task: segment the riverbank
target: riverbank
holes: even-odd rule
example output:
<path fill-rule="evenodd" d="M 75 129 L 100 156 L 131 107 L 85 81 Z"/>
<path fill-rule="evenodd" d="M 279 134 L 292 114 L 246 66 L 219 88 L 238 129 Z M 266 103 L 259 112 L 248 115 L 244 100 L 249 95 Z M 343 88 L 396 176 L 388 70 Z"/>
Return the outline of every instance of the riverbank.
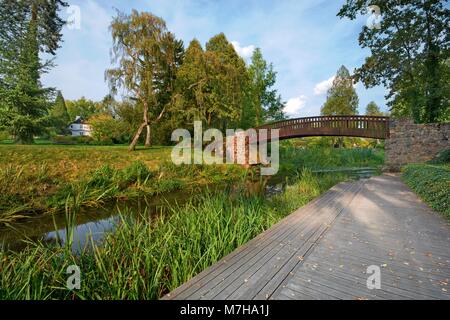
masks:
<path fill-rule="evenodd" d="M 155 150 L 128 153 L 120 148 L 115 152 L 109 148 L 95 147 L 92 151 L 96 153 L 97 161 L 89 161 L 90 147 L 85 147 L 78 174 L 71 181 L 66 171 L 57 169 L 45 170 L 49 176 L 59 172 L 57 190 L 44 189 L 41 199 L 59 199 L 59 206 L 65 208 L 65 229 L 57 237 L 65 237 L 56 241 L 47 237 L 29 242 L 25 247 L 17 251 L 4 251 L 0 253 L 0 267 L 2 274 L 0 285 L 0 298 L 7 299 L 156 299 L 177 287 L 204 269 L 266 229 L 299 207 L 304 205 L 337 183 L 348 178 L 339 172 L 314 174 L 312 170 L 323 168 L 381 166 L 383 158 L 379 151 L 359 149 L 342 150 L 328 149 L 296 149 L 289 144 L 282 144 L 280 151 L 281 162 L 279 178 L 289 184 L 282 193 L 266 197 L 264 193 L 251 191 L 247 182 L 253 171 L 246 170 L 239 166 L 176 166 L 165 161 L 163 153 L 154 166 L 145 162 L 146 152 L 153 154 L 152 162 L 160 154 Z M 164 214 L 154 215 L 145 203 L 142 208 L 128 206 L 112 208 L 115 227 L 105 233 L 100 241 L 94 240 L 94 234 L 86 241 L 92 244 L 73 252 L 75 227 L 79 221 L 78 216 L 84 206 L 107 201 L 109 196 L 160 193 L 161 200 L 175 186 L 185 189 L 189 184 L 197 186 L 206 182 L 221 183 L 229 186 L 218 192 L 204 190 L 189 197 L 183 205 L 175 201 L 166 203 Z M 39 149 L 23 149 L 12 156 L 16 166 L 21 166 L 24 176 L 33 176 L 38 186 L 46 179 L 39 180 L 38 172 L 28 169 L 34 166 L 36 157 L 60 158 L 58 167 L 73 162 L 81 155 L 68 147 L 47 148 L 47 154 L 35 154 Z M 70 291 L 66 287 L 67 267 L 74 264 L 80 267 L 83 280 L 81 290 Z M 110 157 L 104 164 L 98 157 Z M 28 190 L 22 193 L 25 201 Z M 164 193 L 161 185 L 167 185 Z M 2 165 L 7 160 L 3 156 Z M 18 184 L 15 190 L 20 191 Z"/>
<path fill-rule="evenodd" d="M 0 145 L 0 225 L 10 224 L 29 217 L 62 212 L 67 208 L 98 207 L 114 199 L 133 199 L 141 195 L 147 196 L 165 194 L 182 190 L 186 192 L 190 189 L 213 184 L 228 184 L 232 182 L 242 181 L 255 176 L 254 170 L 247 170 L 238 165 L 189 165 L 176 166 L 170 162 L 171 147 L 155 147 L 128 152 L 125 146 L 35 145 L 30 146 L 12 145 Z M 280 150 L 280 170 L 277 177 L 281 180 L 294 176 L 303 169 L 333 169 L 345 167 L 381 167 L 384 157 L 382 150 L 362 149 L 337 149 L 323 148 L 303 149 L 297 148 L 288 142 L 282 142 Z"/>
<path fill-rule="evenodd" d="M 142 195 L 151 196 L 183 189 L 187 190 L 194 186 L 199 186 L 217 183 L 227 183 L 246 178 L 250 171 L 238 166 L 217 165 L 217 166 L 189 165 L 175 166 L 170 160 L 171 147 L 154 147 L 130 152 L 123 146 L 37 146 L 0 145 L 0 224 L 7 224 L 33 216 L 60 212 L 67 208 L 74 209 L 82 206 L 97 207 L 112 199 L 128 199 Z"/>
<path fill-rule="evenodd" d="M 345 179 L 346 175 L 336 174 L 315 175 L 306 169 L 283 193 L 267 199 L 257 195 L 246 196 L 244 192 L 237 191 L 202 195 L 194 202 L 190 202 L 183 205 L 170 205 L 171 214 L 159 216 L 155 221 L 149 221 L 148 215 L 142 214 L 136 216 L 126 209 L 121 212 L 121 219 L 117 222 L 119 226 L 115 231 L 107 235 L 102 244 L 79 254 L 73 254 L 71 248 L 70 222 L 77 217 L 68 211 L 67 218 L 69 224 L 64 248 L 54 245 L 34 244 L 20 252 L 0 253 L 0 268 L 2 275 L 0 282 L 0 299 L 156 299 L 177 287 L 274 224 L 297 208 L 307 203 L 337 183 Z M 80 290 L 70 290 L 66 289 L 67 267 L 74 264 L 80 267 L 82 282 Z"/>

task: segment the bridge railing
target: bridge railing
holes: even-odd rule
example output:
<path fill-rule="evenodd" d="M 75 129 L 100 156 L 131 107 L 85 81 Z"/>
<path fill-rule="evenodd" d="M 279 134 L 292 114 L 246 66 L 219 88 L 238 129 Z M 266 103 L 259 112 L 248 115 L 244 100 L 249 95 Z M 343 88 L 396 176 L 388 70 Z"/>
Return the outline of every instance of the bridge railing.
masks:
<path fill-rule="evenodd" d="M 384 139 L 389 138 L 389 117 L 371 116 L 322 116 L 291 119 L 270 123 L 259 127 L 256 129 L 280 129 L 280 139 L 284 139 L 292 137 L 311 136 L 349 136 L 373 138 Z"/>

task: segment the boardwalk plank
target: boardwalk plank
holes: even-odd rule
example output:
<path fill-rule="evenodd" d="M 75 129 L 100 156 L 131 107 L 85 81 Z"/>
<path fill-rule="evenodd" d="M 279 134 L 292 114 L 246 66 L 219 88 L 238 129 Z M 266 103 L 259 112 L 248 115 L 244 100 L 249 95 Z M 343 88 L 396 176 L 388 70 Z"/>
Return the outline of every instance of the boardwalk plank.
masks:
<path fill-rule="evenodd" d="M 178 288 L 164 298 L 169 299 L 450 299 L 448 284 L 450 276 L 450 229 L 447 221 L 435 213 L 422 202 L 397 177 L 384 175 L 363 181 L 339 184 L 317 199 L 295 212 Z M 378 290 L 367 290 L 367 265 L 383 265 L 381 282 L 382 288 Z"/>
<path fill-rule="evenodd" d="M 271 237 L 276 237 L 283 234 L 292 226 L 303 219 L 305 220 L 314 214 L 314 209 L 316 208 L 321 209 L 317 206 L 322 202 L 326 204 L 329 200 L 338 195 L 338 192 L 343 192 L 352 186 L 349 184 L 341 184 L 333 188 L 321 197 L 302 208 L 298 210 L 293 214 L 283 219 L 272 228 L 261 234 L 222 259 L 219 262 L 202 272 L 191 280 L 170 293 L 170 295 L 165 298 L 174 298 L 181 299 L 193 293 L 191 291 L 201 287 L 220 272 L 224 271 L 236 261 L 242 262 L 244 257 L 250 254 L 259 247 L 263 248 L 269 243 L 273 242 Z"/>

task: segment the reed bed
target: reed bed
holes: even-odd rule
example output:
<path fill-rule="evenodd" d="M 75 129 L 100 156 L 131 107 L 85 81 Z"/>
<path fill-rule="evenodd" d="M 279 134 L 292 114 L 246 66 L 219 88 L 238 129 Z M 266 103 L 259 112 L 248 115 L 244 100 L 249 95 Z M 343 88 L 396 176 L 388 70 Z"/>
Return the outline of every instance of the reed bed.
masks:
<path fill-rule="evenodd" d="M 144 213 L 136 216 L 126 209 L 120 213 L 121 218 L 115 231 L 107 236 L 101 245 L 94 244 L 75 255 L 71 250 L 71 239 L 67 239 L 64 246 L 49 246 L 42 243 L 30 243 L 29 247 L 20 252 L 0 252 L 0 299 L 157 299 L 174 289 L 271 226 L 294 210 L 310 201 L 346 177 L 340 174 L 315 175 L 308 170 L 303 170 L 294 183 L 286 188 L 285 192 L 267 199 L 259 195 L 246 196 L 241 192 L 206 193 L 188 203 L 181 205 L 173 204 L 169 205 L 170 213 L 152 220 Z M 81 268 L 81 290 L 68 290 L 66 286 L 67 276 L 66 271 L 68 266 L 75 264 Z M 66 209 L 68 229 L 76 212 Z M 69 238 L 71 233 L 66 232 Z"/>

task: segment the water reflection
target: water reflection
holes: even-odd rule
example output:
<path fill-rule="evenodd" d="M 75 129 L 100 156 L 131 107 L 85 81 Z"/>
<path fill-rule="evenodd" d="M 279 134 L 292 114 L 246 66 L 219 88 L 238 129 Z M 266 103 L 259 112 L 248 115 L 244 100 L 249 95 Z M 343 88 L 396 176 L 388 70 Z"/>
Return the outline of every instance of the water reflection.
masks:
<path fill-rule="evenodd" d="M 121 219 L 119 213 L 126 209 L 126 218 L 135 219 L 144 213 L 150 220 L 155 216 L 168 213 L 168 204 L 181 204 L 192 198 L 192 194 L 200 194 L 200 188 L 187 191 L 174 192 L 163 196 L 135 198 L 131 200 L 115 200 L 99 208 L 82 208 L 76 215 L 76 220 L 74 224 L 72 250 L 76 253 L 92 243 L 98 243 L 103 240 L 106 234 L 115 229 Z M 66 218 L 64 214 L 48 216 L 40 216 L 28 219 L 23 222 L 17 223 L 12 226 L 0 228 L 0 242 L 7 250 L 19 251 L 26 247 L 29 242 L 41 242 L 49 244 L 64 244 L 67 237 L 65 228 L 66 224 Z M 236 184 L 231 187 L 232 193 L 239 195 L 242 191 L 247 195 L 258 194 L 267 197 L 283 192 L 287 184 L 287 177 L 277 176 L 271 178 L 265 177 L 255 181 L 247 181 L 242 184 Z M 374 168 L 351 168 L 336 170 L 322 170 L 312 171 L 317 173 L 344 172 L 355 178 L 368 178 L 380 172 Z M 210 186 L 209 189 L 214 192 L 223 191 L 225 186 Z"/>
<path fill-rule="evenodd" d="M 77 253 L 92 242 L 96 243 L 100 242 L 104 237 L 106 233 L 112 231 L 117 226 L 120 221 L 120 217 L 119 212 L 126 212 L 127 216 L 132 219 L 142 214 L 147 214 L 150 218 L 160 214 L 164 214 L 168 204 L 183 203 L 191 196 L 187 193 L 173 193 L 167 195 L 149 198 L 143 197 L 137 198 L 130 200 L 114 200 L 102 207 L 90 208 L 82 208 L 75 215 L 73 234 L 72 250 Z M 58 215 L 33 217 L 23 222 L 17 223 L 10 227 L 6 227 L 0 228 L 0 242 L 7 250 L 19 251 L 26 247 L 29 242 L 41 242 L 49 244 L 65 244 L 67 238 L 66 223 L 66 218 L 65 214 L 56 214 Z"/>

